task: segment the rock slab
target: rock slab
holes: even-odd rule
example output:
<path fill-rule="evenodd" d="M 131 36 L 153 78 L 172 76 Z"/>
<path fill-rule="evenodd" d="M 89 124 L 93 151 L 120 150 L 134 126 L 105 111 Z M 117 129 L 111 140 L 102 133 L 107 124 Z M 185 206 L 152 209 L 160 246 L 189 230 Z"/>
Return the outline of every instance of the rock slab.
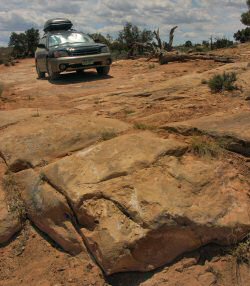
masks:
<path fill-rule="evenodd" d="M 172 131 L 180 133 L 186 135 L 190 135 L 194 134 L 198 132 L 203 134 L 207 134 L 217 138 L 225 139 L 225 144 L 228 149 L 242 154 L 250 157 L 250 111 L 244 111 L 244 112 L 232 114 L 218 113 L 196 119 L 173 123 L 162 126 L 163 129 Z"/>
<path fill-rule="evenodd" d="M 126 130 L 129 126 L 126 124 L 117 120 L 95 117 L 87 117 L 81 114 L 60 114 L 47 117 L 43 116 L 33 118 L 28 121 L 21 122 L 2 131 L 0 135 L 0 151 L 10 169 L 15 172 L 32 167 L 46 164 L 55 158 L 67 155 L 70 152 L 84 148 L 102 139 L 103 135 L 110 133 L 115 134 Z"/>

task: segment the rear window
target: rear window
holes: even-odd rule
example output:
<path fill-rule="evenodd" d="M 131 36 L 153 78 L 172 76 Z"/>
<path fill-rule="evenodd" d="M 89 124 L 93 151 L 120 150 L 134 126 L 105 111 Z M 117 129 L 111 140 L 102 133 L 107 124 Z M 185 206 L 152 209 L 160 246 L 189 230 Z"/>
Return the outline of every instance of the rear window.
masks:
<path fill-rule="evenodd" d="M 66 33 L 59 34 L 55 34 L 50 36 L 49 39 L 49 47 L 57 46 L 66 44 L 77 43 L 94 43 L 93 39 L 92 39 L 87 35 L 82 33 L 72 32 L 64 32 Z"/>

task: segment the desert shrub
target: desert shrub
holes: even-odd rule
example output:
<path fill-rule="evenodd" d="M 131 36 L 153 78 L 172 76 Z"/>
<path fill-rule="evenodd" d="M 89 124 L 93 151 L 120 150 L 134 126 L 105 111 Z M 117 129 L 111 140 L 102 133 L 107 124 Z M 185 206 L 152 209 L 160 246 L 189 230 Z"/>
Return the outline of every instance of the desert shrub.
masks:
<path fill-rule="evenodd" d="M 157 66 L 154 64 L 149 64 L 148 68 L 151 69 L 155 68 Z"/>
<path fill-rule="evenodd" d="M 135 111 L 131 109 L 126 109 L 125 108 L 124 113 L 128 115 L 131 114 L 135 113 Z"/>
<path fill-rule="evenodd" d="M 118 60 L 127 59 L 127 51 L 123 50 L 119 51 L 120 50 L 113 50 L 112 49 L 111 54 L 113 60 Z"/>
<path fill-rule="evenodd" d="M 213 43 L 213 47 L 216 49 L 217 49 L 225 48 L 233 46 L 234 42 L 233 44 L 233 41 L 231 41 L 225 38 L 219 38 Z"/>
<path fill-rule="evenodd" d="M 185 42 L 184 46 L 188 48 L 189 48 L 193 47 L 193 43 L 189 40 Z"/>
<path fill-rule="evenodd" d="M 112 139 L 116 137 L 117 137 L 117 133 L 114 131 L 104 131 L 103 133 L 102 131 L 101 138 L 104 142 L 105 141 Z"/>
<path fill-rule="evenodd" d="M 195 46 L 195 50 L 194 48 L 195 52 L 202 52 L 206 51 L 206 48 L 200 45 Z"/>
<path fill-rule="evenodd" d="M 219 143 L 210 138 L 209 138 L 202 136 L 194 136 L 191 140 L 191 147 L 190 145 L 191 152 L 195 154 L 196 155 L 203 157 L 203 156 L 212 157 L 218 157 L 223 153 L 223 149 Z"/>
<path fill-rule="evenodd" d="M 233 73 L 228 73 L 224 72 L 222 75 L 218 74 L 213 76 L 209 81 L 208 84 L 212 92 L 216 93 L 218 92 L 227 91 L 231 91 L 237 89 L 237 86 L 233 84 L 236 82 L 237 78 L 236 73 L 232 72 Z"/>
<path fill-rule="evenodd" d="M 151 130 L 155 129 L 155 127 L 150 125 L 147 125 L 143 123 L 136 122 L 134 125 L 135 130 L 136 129 L 143 130 Z"/>
<path fill-rule="evenodd" d="M 249 233 L 244 242 L 239 243 L 234 249 L 233 248 L 232 254 L 237 260 L 238 263 L 248 263 L 246 264 L 250 265 L 250 235 Z"/>

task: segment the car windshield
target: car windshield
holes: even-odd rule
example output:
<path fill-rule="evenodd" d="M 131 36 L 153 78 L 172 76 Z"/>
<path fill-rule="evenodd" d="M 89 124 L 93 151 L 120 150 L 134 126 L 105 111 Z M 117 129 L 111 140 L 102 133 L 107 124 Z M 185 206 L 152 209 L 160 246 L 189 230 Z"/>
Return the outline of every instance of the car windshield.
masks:
<path fill-rule="evenodd" d="M 49 39 L 49 47 L 57 46 L 66 44 L 77 43 L 84 43 L 82 44 L 89 43 L 94 43 L 94 41 L 88 36 L 86 34 L 74 32 L 65 32 L 61 34 L 55 34 L 50 36 Z"/>

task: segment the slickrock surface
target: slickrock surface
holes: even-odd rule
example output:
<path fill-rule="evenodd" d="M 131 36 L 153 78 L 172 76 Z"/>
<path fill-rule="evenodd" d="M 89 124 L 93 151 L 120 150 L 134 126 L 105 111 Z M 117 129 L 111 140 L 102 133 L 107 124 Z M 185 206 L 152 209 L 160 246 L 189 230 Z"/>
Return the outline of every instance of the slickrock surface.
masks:
<path fill-rule="evenodd" d="M 237 61 L 234 65 L 199 60 L 160 66 L 156 63 L 153 69 L 145 59 L 120 61 L 114 63 L 110 76 L 100 77 L 92 70 L 81 75 L 63 74 L 58 81 L 37 80 L 33 61 L 27 58 L 14 67 L 0 66 L 0 77 L 5 86 L 0 100 L 0 286 L 32 285 L 117 286 L 185 286 L 226 286 L 247 285 L 249 280 L 250 186 L 250 102 L 246 100 L 249 87 L 250 65 L 249 43 L 236 48 L 225 50 L 225 54 L 232 53 Z M 238 91 L 213 94 L 202 81 L 225 71 L 236 71 Z"/>

